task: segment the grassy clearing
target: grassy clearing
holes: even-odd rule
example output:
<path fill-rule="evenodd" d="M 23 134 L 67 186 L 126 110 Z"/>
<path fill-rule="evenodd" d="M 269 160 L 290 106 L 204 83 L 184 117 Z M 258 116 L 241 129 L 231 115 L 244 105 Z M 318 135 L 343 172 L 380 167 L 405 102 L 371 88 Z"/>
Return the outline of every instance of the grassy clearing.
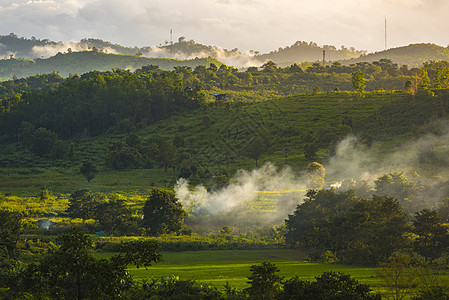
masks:
<path fill-rule="evenodd" d="M 301 279 L 308 280 L 312 280 L 317 276 L 326 271 L 335 271 L 350 274 L 361 282 L 369 284 L 374 290 L 381 290 L 383 287 L 382 279 L 376 276 L 376 268 L 371 268 L 322 263 L 313 263 L 305 261 L 306 255 L 302 252 L 298 250 L 286 249 L 277 249 L 273 250 L 224 250 L 206 251 L 162 252 L 164 262 L 158 264 L 151 267 L 147 270 L 143 269 L 129 268 L 130 273 L 137 279 L 144 279 L 148 277 L 157 277 L 178 276 L 182 279 L 190 279 L 210 283 L 221 289 L 228 282 L 233 286 L 237 288 L 244 288 L 248 287 L 247 278 L 250 274 L 249 267 L 254 264 L 259 264 L 264 261 L 275 263 L 281 270 L 279 275 L 288 278 L 297 276 Z M 105 253 L 101 257 L 109 256 L 111 254 Z"/>

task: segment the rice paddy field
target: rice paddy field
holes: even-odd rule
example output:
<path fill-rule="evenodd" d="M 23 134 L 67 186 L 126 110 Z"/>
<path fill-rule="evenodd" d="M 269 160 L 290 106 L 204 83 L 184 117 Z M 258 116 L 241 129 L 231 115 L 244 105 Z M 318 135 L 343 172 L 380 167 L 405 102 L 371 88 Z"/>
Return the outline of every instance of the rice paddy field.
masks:
<path fill-rule="evenodd" d="M 233 287 L 240 288 L 244 288 L 248 287 L 247 278 L 250 274 L 249 269 L 251 265 L 267 262 L 275 263 L 280 269 L 279 275 L 288 278 L 296 276 L 304 280 L 312 280 L 317 276 L 326 271 L 335 271 L 350 274 L 361 282 L 366 283 L 378 290 L 382 289 L 383 284 L 381 278 L 377 277 L 376 272 L 376 268 L 369 268 L 341 265 L 337 264 L 317 263 L 307 262 L 305 254 L 298 250 L 288 249 L 275 249 L 271 250 L 221 250 L 199 251 L 173 252 L 162 252 L 164 261 L 147 269 L 138 269 L 132 266 L 129 270 L 134 276 L 134 278 L 143 280 L 148 277 L 162 277 L 179 276 L 180 279 L 190 279 L 209 283 L 221 289 L 228 281 Z"/>
<path fill-rule="evenodd" d="M 172 277 L 178 277 L 182 280 L 189 279 L 213 285 L 222 290 L 228 282 L 233 288 L 242 289 L 249 287 L 248 280 L 250 266 L 264 262 L 274 263 L 281 271 L 277 274 L 287 279 L 296 276 L 303 280 L 313 281 L 317 277 L 327 271 L 341 272 L 350 275 L 361 283 L 369 284 L 373 291 L 380 293 L 384 292 L 386 288 L 383 279 L 378 276 L 376 268 L 368 267 L 363 267 L 326 263 L 319 263 L 306 261 L 306 255 L 299 250 L 291 249 L 274 249 L 270 250 L 218 250 L 173 252 L 162 252 L 164 261 L 147 269 L 130 267 L 129 272 L 138 280 L 144 280 L 149 277 L 161 278 Z M 109 257 L 112 253 L 102 253 L 99 257 Z"/>

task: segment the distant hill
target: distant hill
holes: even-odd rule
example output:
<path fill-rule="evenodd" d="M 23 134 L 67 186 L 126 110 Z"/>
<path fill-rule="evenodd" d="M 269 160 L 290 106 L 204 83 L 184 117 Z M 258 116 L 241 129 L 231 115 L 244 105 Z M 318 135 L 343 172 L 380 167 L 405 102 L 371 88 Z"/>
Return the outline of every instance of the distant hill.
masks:
<path fill-rule="evenodd" d="M 61 76 L 66 77 L 70 74 L 82 74 L 94 70 L 102 71 L 111 70 L 114 68 L 134 70 L 146 65 L 156 65 L 165 70 L 170 70 L 178 66 L 186 66 L 194 68 L 199 65 L 209 66 L 211 62 L 221 66 L 221 63 L 211 58 L 198 58 L 190 60 L 178 60 L 163 58 L 149 58 L 130 55 L 122 55 L 110 54 L 94 51 L 83 51 L 81 52 L 73 52 L 64 54 L 60 53 L 55 56 L 45 59 L 6 59 L 0 60 L 0 78 L 13 78 L 15 74 L 18 78 L 55 72 L 59 73 Z"/>
<path fill-rule="evenodd" d="M 258 55 L 255 57 L 258 61 L 262 62 L 270 60 L 281 66 L 290 65 L 295 62 L 309 62 L 322 61 L 323 57 L 323 51 L 325 51 L 325 57 L 326 61 L 344 60 L 359 57 L 366 54 L 366 51 L 362 51 L 352 48 L 347 48 L 343 46 L 339 49 L 334 46 L 329 45 L 319 46 L 315 43 L 311 42 L 309 43 L 302 41 L 298 41 L 290 46 L 273 51 L 267 54 Z"/>
<path fill-rule="evenodd" d="M 28 39 L 23 37 L 19 37 L 13 33 L 4 36 L 0 36 L 0 58 L 8 58 L 12 55 L 15 58 L 47 58 L 55 55 L 59 52 L 63 53 L 68 51 L 83 51 L 95 49 L 106 53 L 132 55 L 139 53 L 139 48 L 137 47 L 131 48 L 122 46 L 98 39 L 83 39 L 78 42 L 57 42 L 46 39 L 42 40 L 34 38 Z"/>
<path fill-rule="evenodd" d="M 236 48 L 229 50 L 214 46 L 206 45 L 180 37 L 175 43 L 167 43 L 154 47 L 126 47 L 99 39 L 83 39 L 78 42 L 55 42 L 47 39 L 41 40 L 34 38 L 28 39 L 12 34 L 0 36 L 0 58 L 45 59 L 63 53 L 91 51 L 109 54 L 117 54 L 139 56 L 150 58 L 168 58 L 182 60 L 200 58 L 211 58 L 232 66 L 242 68 L 253 66 L 260 66 L 268 61 L 274 61 L 278 66 L 285 67 L 295 63 L 312 62 L 321 62 L 323 58 L 323 51 L 325 51 L 325 59 L 327 63 L 338 61 L 344 65 L 354 64 L 361 62 L 372 62 L 387 58 L 400 65 L 407 65 L 411 67 L 421 66 L 424 62 L 445 60 L 449 61 L 449 49 L 435 44 L 414 44 L 369 54 L 365 51 L 343 46 L 337 48 L 331 45 L 320 46 L 312 42 L 298 41 L 291 45 L 266 53 L 261 53 L 252 50 L 247 53 L 242 53 Z M 126 64 L 112 67 L 127 68 Z M 83 69 L 88 71 L 94 69 L 93 64 L 91 68 Z M 102 71 L 106 69 L 100 66 Z M 76 71 L 67 71 L 72 73 Z"/>
<path fill-rule="evenodd" d="M 387 58 L 400 65 L 407 65 L 410 67 L 417 67 L 422 65 L 426 62 L 433 61 L 440 61 L 442 60 L 449 61 L 449 48 L 447 48 L 433 44 L 427 43 L 423 43 L 419 44 L 409 44 L 411 45 L 386 50 L 361 56 L 358 58 L 347 60 L 341 63 L 348 64 L 363 62 L 372 62 Z"/>

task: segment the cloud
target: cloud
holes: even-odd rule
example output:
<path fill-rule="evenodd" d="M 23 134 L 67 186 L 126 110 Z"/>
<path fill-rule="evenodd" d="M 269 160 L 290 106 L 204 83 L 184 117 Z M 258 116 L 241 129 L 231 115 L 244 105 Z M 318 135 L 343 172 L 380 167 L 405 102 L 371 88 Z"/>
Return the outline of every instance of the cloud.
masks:
<path fill-rule="evenodd" d="M 204 43 L 231 49 L 236 47 L 244 51 L 252 49 L 266 52 L 292 44 L 298 40 L 313 41 L 319 44 L 345 45 L 372 51 L 381 50 L 384 44 L 384 16 L 388 18 L 389 45 L 393 47 L 422 42 L 432 42 L 442 45 L 449 43 L 445 33 L 449 28 L 445 15 L 449 6 L 449 2 L 444 0 L 328 0 L 316 1 L 280 0 L 276 1 L 266 0 L 196 0 L 192 1 L 178 0 L 131 0 L 127 1 L 111 0 L 24 0 L 16 1 L 4 0 L 0 5 L 0 32 L 6 34 L 13 32 L 20 36 L 46 38 L 58 41 L 68 41 L 91 37 L 99 38 L 128 46 L 156 46 L 169 39 L 169 30 L 173 28 L 175 38 L 182 36 Z"/>

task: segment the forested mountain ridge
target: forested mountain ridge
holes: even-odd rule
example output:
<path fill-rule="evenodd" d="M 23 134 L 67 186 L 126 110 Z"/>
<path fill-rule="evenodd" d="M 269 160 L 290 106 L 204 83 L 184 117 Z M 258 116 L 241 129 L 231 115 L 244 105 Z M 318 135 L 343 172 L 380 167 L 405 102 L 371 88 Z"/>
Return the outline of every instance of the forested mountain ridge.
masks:
<path fill-rule="evenodd" d="M 294 62 L 314 62 L 323 60 L 323 51 L 325 51 L 325 61 L 343 61 L 348 59 L 361 57 L 367 53 L 366 51 L 357 50 L 353 47 L 349 48 L 342 46 L 339 50 L 335 46 L 329 45 L 319 46 L 315 43 L 311 42 L 309 43 L 302 41 L 296 41 L 292 46 L 280 47 L 277 51 L 272 51 L 266 54 L 261 54 L 254 57 L 259 61 L 262 62 L 269 60 L 273 61 L 282 66 L 290 64 Z"/>
<path fill-rule="evenodd" d="M 389 59 L 400 65 L 407 65 L 410 67 L 417 67 L 422 65 L 427 62 L 434 61 L 449 61 L 449 47 L 444 47 L 429 43 L 421 43 L 419 44 L 411 44 L 407 46 L 393 48 L 383 51 L 368 54 L 355 58 L 347 60 L 341 63 L 348 64 L 363 62 L 373 62 L 382 59 Z"/>
<path fill-rule="evenodd" d="M 0 78 L 26 77 L 40 74 L 56 72 L 65 78 L 71 74 L 83 74 L 92 70 L 103 71 L 111 70 L 115 68 L 120 69 L 129 69 L 134 70 L 146 65 L 157 65 L 162 69 L 169 70 L 179 66 L 187 66 L 193 68 L 200 65 L 207 66 L 211 63 L 222 64 L 217 61 L 209 58 L 199 58 L 191 60 L 178 60 L 163 58 L 151 58 L 129 55 L 121 55 L 102 53 L 103 52 L 93 51 L 72 52 L 63 54 L 61 53 L 47 59 L 8 59 L 0 60 Z"/>
<path fill-rule="evenodd" d="M 0 37 L 0 58 L 35 59 L 43 59 L 64 53 L 89 51 L 116 54 L 141 56 L 149 58 L 189 59 L 202 58 L 211 58 L 235 67 L 259 66 L 270 60 L 281 66 L 285 67 L 295 63 L 305 63 L 322 62 L 324 50 L 326 65 L 337 61 L 345 65 L 363 62 L 373 62 L 382 59 L 389 59 L 399 65 L 406 65 L 410 67 L 416 67 L 430 61 L 449 60 L 449 48 L 431 44 L 412 44 L 373 53 L 349 47 L 342 46 L 338 48 L 332 45 L 326 45 L 320 46 L 313 42 L 297 41 L 290 46 L 282 47 L 268 53 L 262 53 L 253 49 L 246 53 L 240 51 L 236 48 L 229 50 L 214 46 L 206 45 L 181 37 L 174 43 L 165 42 L 165 44 L 152 47 L 126 47 L 98 39 L 89 38 L 76 42 L 55 42 L 47 39 L 41 40 L 34 38 L 28 39 L 11 34 Z M 109 70 L 113 64 L 111 60 L 108 66 L 94 64 L 80 72 L 66 70 L 64 73 L 81 73 L 93 70 Z M 113 67 L 118 68 L 126 68 L 122 60 L 118 59 Z M 51 72 L 47 67 L 33 74 L 28 72 L 25 76 Z M 162 62 L 156 61 L 152 64 L 160 64 L 161 68 L 167 69 Z M 142 66 L 135 62 L 129 62 L 136 68 Z M 3 71 L 0 76 L 11 78 L 13 73 L 8 77 Z M 27 63 L 21 62 L 23 68 Z M 24 72 L 18 69 L 17 73 Z"/>
<path fill-rule="evenodd" d="M 83 39 L 78 42 L 57 42 L 46 39 L 41 40 L 34 37 L 30 39 L 22 37 L 19 37 L 13 33 L 12 34 L 0 36 L 0 57 L 9 58 L 11 55 L 16 58 L 28 58 L 32 59 L 39 58 L 48 58 L 49 56 L 53 56 L 59 52 L 66 52 L 69 48 L 73 51 L 85 51 L 95 49 L 108 53 L 130 55 L 134 55 L 139 52 L 139 48 L 135 47 L 134 48 L 126 47 L 98 39 L 88 38 L 90 39 Z"/>

